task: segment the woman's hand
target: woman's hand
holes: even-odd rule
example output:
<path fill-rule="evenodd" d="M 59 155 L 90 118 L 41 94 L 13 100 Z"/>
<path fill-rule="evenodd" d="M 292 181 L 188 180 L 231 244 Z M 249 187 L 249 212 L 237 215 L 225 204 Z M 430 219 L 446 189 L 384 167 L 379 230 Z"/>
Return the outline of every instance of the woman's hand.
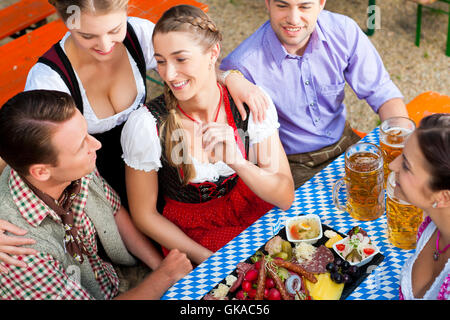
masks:
<path fill-rule="evenodd" d="M 236 164 L 246 160 L 242 156 L 237 147 L 234 130 L 232 127 L 226 124 L 211 122 L 212 123 L 203 124 L 201 129 L 202 131 L 202 142 L 204 151 L 208 153 L 209 161 L 213 163 L 221 161 L 229 165 Z"/>
<path fill-rule="evenodd" d="M 9 236 L 4 234 L 6 231 L 16 235 L 21 236 L 25 235 L 28 232 L 4 220 L 0 220 L 0 273 L 1 272 L 7 273 L 8 269 L 3 265 L 1 263 L 5 263 L 19 267 L 27 267 L 27 265 L 22 261 L 13 258 L 9 255 L 35 255 L 39 252 L 30 248 L 26 248 L 16 247 L 18 246 L 34 244 L 35 240 L 27 238 Z"/>
<path fill-rule="evenodd" d="M 266 95 L 255 85 L 249 81 L 241 75 L 234 73 L 230 73 L 225 80 L 225 84 L 229 91 L 235 103 L 237 108 L 243 119 L 246 119 L 248 115 L 247 114 L 243 105 L 244 103 L 248 106 L 254 117 L 255 121 L 261 122 L 265 119 L 266 115 L 266 111 L 269 105 L 269 101 Z"/>

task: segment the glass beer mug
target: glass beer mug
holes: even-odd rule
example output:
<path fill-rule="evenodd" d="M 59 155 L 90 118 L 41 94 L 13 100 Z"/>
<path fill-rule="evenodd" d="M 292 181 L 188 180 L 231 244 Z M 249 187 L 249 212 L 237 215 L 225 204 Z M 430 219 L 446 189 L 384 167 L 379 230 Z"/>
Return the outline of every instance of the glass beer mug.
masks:
<path fill-rule="evenodd" d="M 351 146 L 346 150 L 345 157 L 345 177 L 338 180 L 333 187 L 333 201 L 336 207 L 342 211 L 346 211 L 355 219 L 365 221 L 370 221 L 376 219 L 382 215 L 385 211 L 383 158 L 381 149 L 377 145 L 369 143 L 358 143 Z M 338 196 L 340 188 L 346 185 L 347 198 L 347 202 L 345 206 L 340 203 Z"/>
<path fill-rule="evenodd" d="M 402 153 L 406 140 L 416 128 L 414 121 L 408 118 L 404 117 L 393 117 L 387 119 L 383 121 L 380 127 L 380 146 L 383 154 L 384 166 L 384 185 L 386 186 L 387 177 L 390 172 L 388 167 L 391 162 L 398 156 Z"/>
<path fill-rule="evenodd" d="M 386 206 L 387 226 L 389 242 L 396 247 L 403 249 L 414 249 L 416 246 L 416 238 L 418 229 L 423 220 L 423 211 L 420 209 L 396 197 L 394 192 L 395 186 L 395 173 L 391 172 L 388 176 L 386 194 L 387 194 L 386 201 Z"/>

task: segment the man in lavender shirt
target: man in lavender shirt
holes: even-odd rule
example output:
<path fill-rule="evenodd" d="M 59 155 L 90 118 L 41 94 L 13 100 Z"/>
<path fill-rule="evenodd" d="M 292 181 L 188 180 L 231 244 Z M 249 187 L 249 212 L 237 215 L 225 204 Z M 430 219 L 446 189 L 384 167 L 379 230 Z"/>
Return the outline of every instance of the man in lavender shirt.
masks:
<path fill-rule="evenodd" d="M 288 157 L 296 188 L 308 180 L 359 139 L 347 122 L 344 102 L 344 89 L 346 81 L 360 99 L 365 99 L 374 112 L 378 113 L 382 121 L 393 116 L 408 116 L 402 94 L 390 78 L 378 53 L 370 41 L 355 22 L 348 17 L 324 10 L 326 0 L 265 0 L 270 19 L 226 57 L 221 64 L 221 70 L 237 69 L 248 79 L 266 90 L 274 102 L 278 112 L 280 126 L 280 137 Z"/>

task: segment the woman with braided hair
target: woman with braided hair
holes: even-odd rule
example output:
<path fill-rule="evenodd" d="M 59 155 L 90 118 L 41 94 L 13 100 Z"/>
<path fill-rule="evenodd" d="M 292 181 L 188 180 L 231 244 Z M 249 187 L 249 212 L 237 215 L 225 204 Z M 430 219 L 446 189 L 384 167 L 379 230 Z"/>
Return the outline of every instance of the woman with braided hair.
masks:
<path fill-rule="evenodd" d="M 128 0 L 49 0 L 69 30 L 64 37 L 48 50 L 31 69 L 28 75 L 25 87 L 25 91 L 41 89 L 62 91 L 70 94 L 74 99 L 78 108 L 87 120 L 89 133 L 102 143 L 102 147 L 97 153 L 97 168 L 102 176 L 120 196 L 122 205 L 128 209 L 125 182 L 125 170 L 120 142 L 120 135 L 124 124 L 130 113 L 147 100 L 146 71 L 157 67 L 151 39 L 154 27 L 153 23 L 145 19 L 127 16 Z M 234 72 L 220 80 L 227 85 L 241 113 L 246 113 L 242 103 L 247 103 L 251 110 L 259 116 L 256 117 L 262 121 L 268 104 L 266 97 L 258 88 L 241 76 Z M 7 254 L 28 254 L 33 252 L 27 248 L 15 246 L 30 244 L 32 239 L 8 236 L 5 232 L 23 236 L 24 230 L 19 229 L 0 219 L 0 272 L 5 269 L 1 266 L 2 261 L 12 265 L 23 266 L 21 262 Z M 4 162 L 0 158 L 0 173 L 4 167 Z"/>
<path fill-rule="evenodd" d="M 200 263 L 236 236 L 275 205 L 286 210 L 291 206 L 294 198 L 294 186 L 287 159 L 279 139 L 277 114 L 271 99 L 266 118 L 263 122 L 256 122 L 252 111 L 246 119 L 242 117 L 226 87 L 218 83 L 215 66 L 220 53 L 221 34 L 214 23 L 203 11 L 189 5 L 180 5 L 167 10 L 156 24 L 153 34 L 153 44 L 158 71 L 165 82 L 165 93 L 132 113 L 123 130 L 121 139 L 126 167 L 126 182 L 131 215 L 139 229 L 162 245 L 165 250 L 176 248 L 186 253 L 193 262 Z M 158 212 L 157 201 L 158 193 L 163 196 L 166 203 L 162 212 Z"/>

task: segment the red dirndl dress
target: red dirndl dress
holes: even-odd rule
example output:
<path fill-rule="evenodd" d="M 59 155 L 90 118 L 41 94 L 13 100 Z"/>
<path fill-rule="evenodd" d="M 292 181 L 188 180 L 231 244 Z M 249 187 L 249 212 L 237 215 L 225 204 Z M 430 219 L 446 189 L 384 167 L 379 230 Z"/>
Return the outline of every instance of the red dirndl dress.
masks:
<path fill-rule="evenodd" d="M 262 200 L 252 191 L 246 185 L 236 174 L 228 177 L 220 177 L 218 181 L 212 182 L 182 184 L 179 178 L 179 173 L 176 168 L 170 166 L 164 157 L 165 153 L 162 144 L 162 168 L 158 171 L 159 189 L 160 195 L 164 196 L 165 204 L 162 213 L 166 218 L 174 223 L 187 235 L 198 243 L 214 252 L 222 247 L 239 234 L 264 214 L 275 206 Z M 235 138 L 241 153 L 247 157 L 249 147 L 247 131 L 248 118 L 243 120 L 225 87 L 222 87 L 228 123 L 235 131 Z M 167 113 L 163 95 L 151 101 L 146 107 L 156 119 L 158 128 L 160 122 Z M 167 250 L 163 247 L 163 253 L 168 254 Z"/>
<path fill-rule="evenodd" d="M 185 203 L 166 198 L 166 204 L 164 208 L 163 215 L 178 226 L 184 232 L 194 240 L 203 246 L 214 252 L 218 250 L 230 241 L 268 211 L 274 207 L 273 205 L 264 201 L 254 194 L 245 184 L 240 178 L 231 191 L 224 196 L 219 198 L 215 198 L 207 202 L 201 203 Z"/>

